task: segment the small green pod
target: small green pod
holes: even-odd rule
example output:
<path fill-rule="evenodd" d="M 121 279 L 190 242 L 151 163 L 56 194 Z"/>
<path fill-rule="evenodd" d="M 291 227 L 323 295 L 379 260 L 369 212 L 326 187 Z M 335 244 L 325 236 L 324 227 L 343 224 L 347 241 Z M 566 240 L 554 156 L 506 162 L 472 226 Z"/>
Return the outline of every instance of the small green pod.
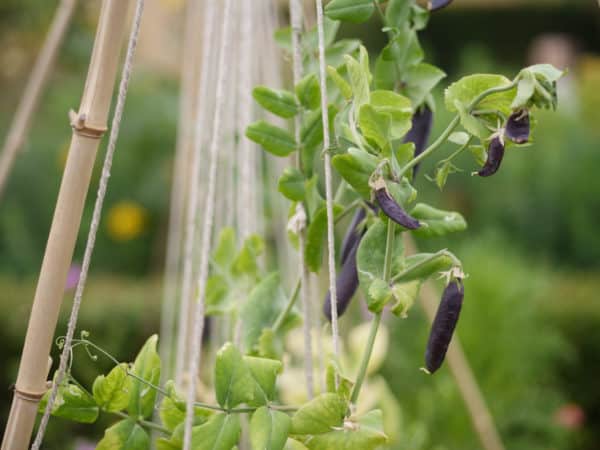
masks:
<path fill-rule="evenodd" d="M 448 270 L 457 265 L 457 260 L 448 250 L 435 253 L 421 253 L 410 256 L 406 258 L 404 268 L 392 279 L 396 283 L 403 283 L 415 280 L 419 280 L 427 278 L 434 274 Z"/>

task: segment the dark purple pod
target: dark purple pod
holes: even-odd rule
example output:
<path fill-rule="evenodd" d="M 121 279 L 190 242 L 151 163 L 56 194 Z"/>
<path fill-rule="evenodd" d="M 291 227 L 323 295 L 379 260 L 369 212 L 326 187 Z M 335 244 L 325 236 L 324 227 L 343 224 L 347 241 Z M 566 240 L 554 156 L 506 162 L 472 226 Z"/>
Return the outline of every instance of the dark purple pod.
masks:
<path fill-rule="evenodd" d="M 358 287 L 359 283 L 356 260 L 356 256 L 362 235 L 354 244 L 350 250 L 336 280 L 337 306 L 338 317 L 342 316 L 348 307 Z M 328 292 L 325 299 L 323 307 L 323 311 L 328 320 L 331 321 L 331 299 L 330 292 Z"/>
<path fill-rule="evenodd" d="M 419 221 L 411 216 L 393 199 L 384 186 L 375 190 L 375 197 L 381 209 L 387 217 L 405 228 L 413 230 L 419 228 L 421 225 Z"/>
<path fill-rule="evenodd" d="M 432 374 L 439 369 L 443 362 L 460 314 L 464 296 L 464 288 L 461 282 L 454 280 L 447 285 L 443 293 L 442 298 L 432 325 L 426 350 L 425 357 L 425 367 L 428 372 Z"/>
<path fill-rule="evenodd" d="M 477 173 L 479 176 L 486 177 L 490 176 L 496 173 L 499 168 L 503 158 L 505 149 L 504 144 L 500 136 L 495 136 L 491 141 L 488 149 L 488 153 L 486 162 L 484 165 Z"/>
<path fill-rule="evenodd" d="M 415 144 L 414 158 L 421 154 L 427 145 L 431 131 L 433 116 L 431 109 L 426 105 L 416 112 L 412 118 L 412 127 L 406 135 L 404 139 L 404 143 L 411 142 Z M 416 176 L 419 166 L 418 164 L 413 169 L 413 178 Z"/>
<path fill-rule="evenodd" d="M 428 4 L 428 9 L 431 11 L 435 11 L 443 8 L 447 6 L 451 3 L 452 3 L 452 0 L 430 0 Z"/>
<path fill-rule="evenodd" d="M 342 265 L 345 262 L 356 242 L 358 242 L 363 235 L 366 230 L 358 230 L 358 225 L 364 220 L 366 216 L 366 212 L 364 208 L 360 208 L 356 211 L 344 238 L 342 242 L 340 253 L 340 261 Z"/>
<path fill-rule="evenodd" d="M 514 142 L 518 144 L 526 143 L 529 139 L 530 133 L 530 120 L 528 111 L 524 109 L 515 112 L 508 118 L 505 129 L 505 136 Z"/>

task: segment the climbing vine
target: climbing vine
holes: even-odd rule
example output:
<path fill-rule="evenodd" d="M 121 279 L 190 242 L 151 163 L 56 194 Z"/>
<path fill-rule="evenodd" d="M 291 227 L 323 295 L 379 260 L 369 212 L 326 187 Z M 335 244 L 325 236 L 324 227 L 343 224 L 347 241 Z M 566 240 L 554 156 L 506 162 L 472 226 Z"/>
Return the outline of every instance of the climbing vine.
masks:
<path fill-rule="evenodd" d="M 324 149 L 318 54 L 318 29 L 309 29 L 301 35 L 301 54 L 304 77 L 289 91 L 260 85 L 252 91 L 257 104 L 282 120 L 297 119 L 301 129 L 295 135 L 286 127 L 264 120 L 248 125 L 245 135 L 275 157 L 297 156 L 297 163 L 282 171 L 276 189 L 290 202 L 288 235 L 291 245 L 302 252 L 308 271 L 320 273 L 326 251 L 327 215 L 322 170 L 323 151 L 330 155 L 337 178 L 333 209 L 335 222 L 353 216 L 337 256 L 341 268 L 336 281 L 338 314 L 342 317 L 359 288 L 372 317 L 363 352 L 349 371 L 347 360 L 330 356 L 323 374 L 317 374 L 314 397 L 295 405 L 285 404 L 280 378 L 297 363 L 286 351 L 286 337 L 303 321 L 296 305 L 302 278 L 286 293 L 278 272 L 265 272 L 257 261 L 266 246 L 260 236 L 251 235 L 238 247 L 234 229 L 223 229 L 212 255 L 206 289 L 206 312 L 209 317 L 226 317 L 230 326 L 226 331 L 228 342 L 217 352 L 198 389 L 192 432 L 192 449 L 231 449 L 240 444 L 241 416 L 249 417 L 249 442 L 252 449 L 375 449 L 389 442 L 381 409 L 361 410 L 361 391 L 367 378 L 384 310 L 405 320 L 425 280 L 439 275 L 446 286 L 428 343 L 424 345 L 424 372 L 434 373 L 442 364 L 463 303 L 465 270 L 459 258 L 446 248 L 432 253 L 406 254 L 402 236 L 408 233 L 421 238 L 440 237 L 467 229 L 462 214 L 419 202 L 416 187 L 421 161 L 434 157 L 435 171 L 425 176 L 442 190 L 449 175 L 461 171 L 454 159 L 461 153 L 473 155 L 473 175 L 488 177 L 499 171 L 504 155 L 529 144 L 536 108 L 556 108 L 556 83 L 563 72 L 547 64 L 524 68 L 511 79 L 495 74 L 473 74 L 446 87 L 443 106 L 454 115 L 441 134 L 428 144 L 436 104 L 432 92 L 446 76 L 442 70 L 426 62 L 417 34 L 426 27 L 431 12 L 448 5 L 451 1 L 432 1 L 424 8 L 414 0 L 332 0 L 326 5 L 324 26 L 330 146 Z M 148 449 L 151 431 L 158 431 L 157 450 L 182 449 L 186 403 L 172 380 L 159 387 L 161 362 L 156 350 L 157 336 L 150 337 L 133 363 L 120 363 L 84 335 L 73 346 L 85 348 L 92 357 L 104 356 L 114 361 L 114 369 L 98 377 L 88 390 L 69 374 L 60 387 L 53 415 L 87 423 L 95 422 L 100 413 L 113 415 L 119 420 L 107 430 L 97 449 Z M 378 14 L 389 42 L 374 59 L 356 39 L 335 39 L 341 22 L 361 23 Z M 292 52 L 292 28 L 278 30 L 274 39 L 285 51 Z M 323 301 L 324 316 L 331 321 L 330 294 Z M 455 146 L 450 154 L 442 154 L 448 142 Z M 155 408 L 161 421 L 152 421 Z"/>

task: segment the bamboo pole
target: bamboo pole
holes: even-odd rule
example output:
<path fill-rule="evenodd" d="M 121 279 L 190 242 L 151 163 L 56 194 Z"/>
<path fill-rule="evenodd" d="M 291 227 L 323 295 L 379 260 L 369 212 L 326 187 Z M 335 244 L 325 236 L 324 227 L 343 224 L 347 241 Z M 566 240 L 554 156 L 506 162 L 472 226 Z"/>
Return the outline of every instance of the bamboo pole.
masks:
<path fill-rule="evenodd" d="M 98 147 L 102 136 L 107 128 L 106 123 L 115 82 L 122 42 L 127 22 L 127 16 L 130 0 L 104 0 L 102 7 L 93 53 L 80 107 L 79 113 L 71 113 L 73 135 L 38 282 L 26 336 L 11 409 L 2 444 L 1 450 L 25 450 L 28 446 L 35 420 L 39 401 L 46 390 L 47 363 L 59 313 L 67 274 L 72 256 Z"/>
<path fill-rule="evenodd" d="M 10 127 L 0 156 L 0 199 L 20 148 L 23 144 L 31 122 L 32 117 L 37 108 L 41 94 L 46 84 L 49 74 L 53 67 L 60 47 L 66 34 L 78 0 L 61 0 L 56 12 L 44 43 L 27 82 L 25 89 Z"/>
<path fill-rule="evenodd" d="M 504 446 L 486 402 L 464 352 L 458 336 L 454 334 L 446 356 L 446 360 L 469 413 L 474 428 L 484 450 L 504 450 Z M 433 322 L 439 301 L 439 294 L 430 282 L 425 282 L 421 288 L 420 297 L 423 308 L 429 321 Z M 417 252 L 416 244 L 410 235 L 406 234 L 404 242 L 408 254 L 413 254 Z"/>

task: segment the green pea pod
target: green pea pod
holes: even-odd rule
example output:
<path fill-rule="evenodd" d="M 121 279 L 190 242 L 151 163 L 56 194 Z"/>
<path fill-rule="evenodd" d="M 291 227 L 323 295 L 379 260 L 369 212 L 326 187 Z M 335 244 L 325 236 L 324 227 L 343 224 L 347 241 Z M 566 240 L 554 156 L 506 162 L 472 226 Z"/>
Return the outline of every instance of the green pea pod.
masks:
<path fill-rule="evenodd" d="M 421 253 L 409 256 L 405 259 L 404 269 L 393 277 L 393 283 L 403 283 L 415 280 L 422 280 L 427 278 L 436 273 L 447 271 L 456 266 L 460 266 L 460 262 L 453 254 L 446 250 L 435 253 Z"/>

